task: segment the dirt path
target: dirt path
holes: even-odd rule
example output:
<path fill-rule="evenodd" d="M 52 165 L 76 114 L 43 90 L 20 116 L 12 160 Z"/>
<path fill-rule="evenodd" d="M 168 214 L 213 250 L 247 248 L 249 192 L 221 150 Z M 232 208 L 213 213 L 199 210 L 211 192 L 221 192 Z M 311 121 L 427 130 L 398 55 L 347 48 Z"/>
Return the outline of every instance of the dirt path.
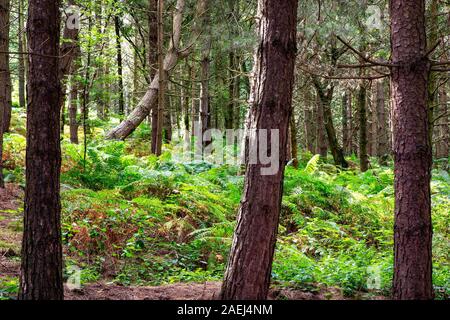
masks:
<path fill-rule="evenodd" d="M 69 291 L 67 288 L 65 296 L 66 300 L 212 300 L 217 299 L 220 288 L 220 282 L 207 282 L 203 283 L 181 283 L 170 285 L 154 287 L 126 287 L 101 283 L 89 285 L 80 290 Z M 269 296 L 269 300 L 325 300 L 329 299 L 336 300 L 340 300 L 344 299 L 340 291 L 336 289 L 328 289 L 313 293 L 296 290 L 285 289 L 281 290 L 271 290 Z"/>

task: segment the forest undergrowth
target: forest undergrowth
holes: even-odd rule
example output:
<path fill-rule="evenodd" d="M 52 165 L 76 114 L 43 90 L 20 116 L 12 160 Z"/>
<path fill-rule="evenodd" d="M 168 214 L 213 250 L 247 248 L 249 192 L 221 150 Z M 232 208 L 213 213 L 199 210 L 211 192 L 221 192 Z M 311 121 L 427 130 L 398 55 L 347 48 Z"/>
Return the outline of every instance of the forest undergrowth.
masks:
<path fill-rule="evenodd" d="M 149 154 L 148 127 L 141 126 L 128 141 L 104 141 L 102 131 L 93 122 L 85 160 L 83 145 L 70 144 L 67 135 L 62 143 L 63 159 L 61 185 L 62 209 L 62 234 L 64 247 L 65 277 L 70 278 L 74 270 L 81 270 L 81 285 L 102 281 L 125 286 L 154 286 L 166 284 L 217 281 L 222 279 L 234 229 L 237 212 L 244 181 L 240 166 L 216 165 L 207 161 L 177 162 L 175 155 L 181 150 L 166 144 L 164 154 L 158 158 Z M 369 171 L 361 174 L 355 164 L 348 170 L 341 170 L 318 156 L 302 152 L 299 169 L 287 166 L 279 234 L 272 274 L 273 287 L 317 292 L 323 288 L 339 288 L 346 297 L 390 295 L 393 269 L 393 236 L 394 196 L 392 163 L 381 167 L 374 158 Z M 432 191 L 434 239 L 433 244 L 433 281 L 438 299 L 449 299 L 450 293 L 450 174 L 437 163 L 433 172 Z M 6 134 L 4 150 L 5 180 L 11 185 L 24 187 L 25 140 L 24 117 L 16 109 L 13 116 L 14 132 Z M 20 246 L 5 234 L 21 231 L 22 204 L 17 209 L 2 211 L 0 218 L 0 254 L 12 261 L 18 261 Z M 17 276 L 0 276 L 0 299 L 8 299 L 17 294 L 18 280 Z M 357 158 L 349 157 L 350 163 L 357 163 Z M 5 217 L 16 217 L 10 221 Z"/>

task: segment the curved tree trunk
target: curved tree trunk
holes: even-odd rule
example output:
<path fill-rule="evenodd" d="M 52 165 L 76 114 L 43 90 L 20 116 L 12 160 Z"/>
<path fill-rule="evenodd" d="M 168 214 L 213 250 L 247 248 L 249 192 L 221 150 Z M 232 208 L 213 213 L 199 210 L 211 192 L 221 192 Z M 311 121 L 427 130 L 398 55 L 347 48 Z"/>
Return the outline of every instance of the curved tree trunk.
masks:
<path fill-rule="evenodd" d="M 258 0 L 258 15 L 260 19 L 258 24 L 259 38 L 259 46 L 256 56 L 250 126 L 258 132 L 262 129 L 279 129 L 279 156 L 277 160 L 280 167 L 275 175 L 262 175 L 261 169 L 265 166 L 260 163 L 247 165 L 244 192 L 230 255 L 221 292 L 221 299 L 229 300 L 244 299 L 267 299 L 271 273 L 271 268 L 275 246 L 280 212 L 289 123 L 291 110 L 296 50 L 296 32 L 297 0 L 288 0 L 281 2 L 277 0 Z M 252 143 L 258 144 L 260 141 L 256 137 Z"/>
<path fill-rule="evenodd" d="M 117 139 L 122 140 L 128 137 L 150 113 L 150 112 L 157 102 L 159 87 L 159 75 L 156 74 L 151 83 L 146 93 L 137 106 L 124 121 L 106 135 L 107 139 Z M 187 48 L 183 51 L 179 51 L 180 38 L 181 34 L 182 16 L 184 10 L 185 0 L 178 0 L 174 16 L 171 45 L 164 59 L 164 72 L 167 78 L 169 73 L 177 64 L 179 60 L 188 56 L 191 52 L 193 48 L 193 45 L 201 31 L 196 24 L 194 27 L 192 40 Z M 204 12 L 203 8 L 204 8 L 208 0 L 200 0 L 197 9 L 197 20 Z"/>
<path fill-rule="evenodd" d="M 394 235 L 395 257 L 393 292 L 394 299 L 432 299 L 433 295 L 432 278 L 432 236 L 430 188 L 432 153 L 429 137 L 429 126 L 427 104 L 427 88 L 430 69 L 430 61 L 425 55 L 427 49 L 425 27 L 425 0 L 391 0 L 390 6 L 392 23 L 391 36 L 393 64 L 400 65 L 392 68 L 392 84 L 394 103 L 393 117 L 394 131 L 395 183 L 395 228 Z"/>
<path fill-rule="evenodd" d="M 28 96 L 29 100 L 27 119 L 26 185 L 25 198 L 24 223 L 24 234 L 22 244 L 22 260 L 19 299 L 24 300 L 62 300 L 64 296 L 62 270 L 63 266 L 62 259 L 60 216 L 61 207 L 60 202 L 60 176 L 61 160 L 60 137 L 60 104 L 61 87 L 59 73 L 59 66 L 60 14 L 59 9 L 60 1 L 50 0 L 35 0 L 29 2 L 28 33 L 29 52 L 37 53 L 29 56 Z"/>

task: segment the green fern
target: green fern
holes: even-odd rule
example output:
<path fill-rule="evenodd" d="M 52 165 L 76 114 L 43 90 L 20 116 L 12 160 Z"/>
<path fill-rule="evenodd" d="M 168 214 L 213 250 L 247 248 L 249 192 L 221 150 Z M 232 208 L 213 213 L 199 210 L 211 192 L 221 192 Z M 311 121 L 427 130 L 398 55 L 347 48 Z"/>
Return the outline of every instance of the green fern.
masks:
<path fill-rule="evenodd" d="M 304 170 L 305 172 L 306 173 L 311 174 L 315 173 L 318 169 L 319 167 L 320 155 L 317 154 L 312 157 L 307 164 Z"/>

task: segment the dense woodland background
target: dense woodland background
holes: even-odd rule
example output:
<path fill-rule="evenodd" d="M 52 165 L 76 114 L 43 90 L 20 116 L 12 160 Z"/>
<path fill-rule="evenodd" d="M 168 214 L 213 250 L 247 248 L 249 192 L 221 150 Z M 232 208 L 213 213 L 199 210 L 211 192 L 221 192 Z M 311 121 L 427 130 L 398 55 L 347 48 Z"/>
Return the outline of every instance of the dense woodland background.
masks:
<path fill-rule="evenodd" d="M 66 289 L 66 298 L 163 298 L 153 294 L 149 287 L 173 284 L 178 296 L 168 289 L 166 298 L 208 298 L 218 289 L 226 271 L 221 298 L 265 298 L 271 278 L 271 296 L 282 299 L 450 298 L 450 232 L 449 117 L 448 96 L 450 8 L 444 0 L 407 1 L 354 1 L 306 0 L 281 2 L 270 0 L 123 0 L 64 0 L 58 8 L 57 1 L 0 0 L 0 153 L 1 157 L 0 190 L 0 299 L 21 298 L 62 298 L 61 288 L 26 292 L 24 283 L 43 270 L 54 269 L 48 276 L 54 283 L 81 278 L 82 289 L 76 294 Z M 276 180 L 262 180 L 258 196 L 241 202 L 243 190 L 251 190 L 251 166 L 213 163 L 212 157 L 198 157 L 193 128 L 198 121 L 201 133 L 214 127 L 221 130 L 246 128 L 256 117 L 266 124 L 278 116 L 287 134 L 282 140 L 286 169 Z M 250 236 L 249 243 L 235 241 L 227 270 L 238 211 L 245 227 L 245 216 L 262 211 L 245 205 L 257 201 L 271 201 L 272 222 L 252 222 L 262 237 L 273 241 L 262 248 L 264 240 Z M 50 213 L 46 222 L 56 227 L 41 232 L 57 244 L 62 233 L 63 260 L 46 264 L 45 243 L 31 236 L 46 209 Z M 260 262 L 242 260 L 236 251 L 269 253 L 276 238 L 275 258 Z M 254 295 L 235 287 L 246 268 L 265 276 L 248 284 Z M 399 263 L 418 265 L 411 280 Z M 264 86 L 268 97 L 251 93 L 255 83 Z M 292 37 L 287 39 L 269 33 L 275 26 Z M 424 27 L 424 32 L 401 34 L 409 26 Z M 420 51 L 420 57 L 407 65 L 402 59 Z M 272 60 L 266 46 L 281 47 Z M 118 295 L 96 296 L 106 287 Z M 292 87 L 285 81 L 292 61 Z M 50 166 L 44 158 L 62 153 Z M 281 101 L 272 107 L 267 106 L 274 95 Z M 142 293 L 126 291 L 132 286 L 140 286 Z M 232 153 L 243 141 L 238 141 L 226 151 Z M 277 199 L 270 190 L 282 193 L 283 198 Z M 408 216 L 407 223 L 399 218 L 402 212 Z M 269 20 L 266 30 L 258 23 Z M 269 82 L 255 79 L 265 74 Z M 21 290 L 19 280 L 21 267 L 23 281 Z M 395 189 L 394 160 L 397 164 Z M 395 140 L 394 131 L 403 139 Z"/>

